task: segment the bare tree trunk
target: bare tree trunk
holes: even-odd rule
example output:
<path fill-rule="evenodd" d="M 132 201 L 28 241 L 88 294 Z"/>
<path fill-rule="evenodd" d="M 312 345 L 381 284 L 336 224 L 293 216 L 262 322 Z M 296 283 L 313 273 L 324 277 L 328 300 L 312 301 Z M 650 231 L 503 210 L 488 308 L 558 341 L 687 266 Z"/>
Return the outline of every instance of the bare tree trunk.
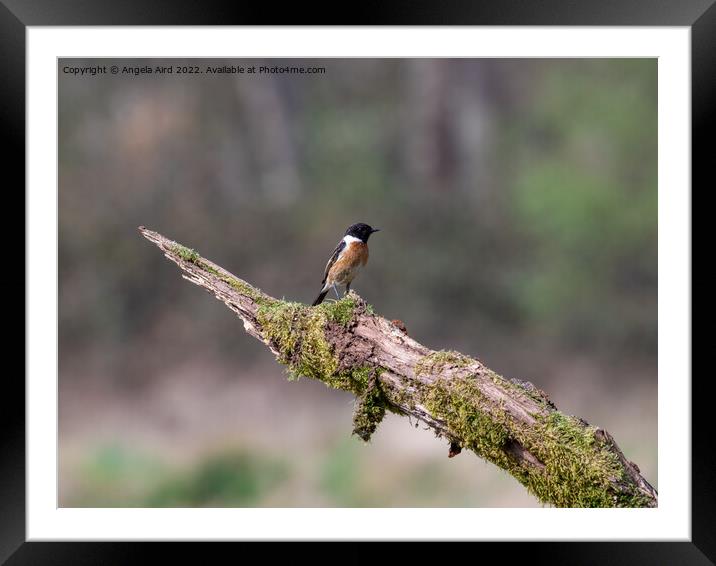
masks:
<path fill-rule="evenodd" d="M 558 411 L 546 394 L 529 383 L 505 379 L 475 359 L 453 351 L 432 351 L 409 337 L 400 321 L 390 321 L 372 313 L 372 308 L 353 292 L 341 300 L 313 307 L 274 299 L 187 248 L 141 226 L 140 231 L 183 270 L 183 277 L 213 293 L 240 317 L 247 332 L 266 344 L 291 373 L 317 379 L 334 388 L 353 392 L 357 399 L 353 422 L 354 432 L 367 441 L 387 410 L 420 419 L 450 443 L 450 458 L 465 448 L 508 471 L 542 502 L 562 507 L 657 507 L 657 492 L 641 475 L 637 466 L 625 458 L 612 437 L 604 430 Z"/>

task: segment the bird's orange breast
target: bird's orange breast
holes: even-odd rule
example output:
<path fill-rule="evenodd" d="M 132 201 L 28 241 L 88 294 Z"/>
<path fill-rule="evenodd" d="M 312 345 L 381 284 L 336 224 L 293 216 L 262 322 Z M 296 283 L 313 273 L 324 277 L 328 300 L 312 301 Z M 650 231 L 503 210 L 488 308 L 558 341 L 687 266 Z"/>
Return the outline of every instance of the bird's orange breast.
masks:
<path fill-rule="evenodd" d="M 369 253 L 367 244 L 363 242 L 350 242 L 341 253 L 339 257 L 329 271 L 328 280 L 331 284 L 334 283 L 342 284 L 350 283 L 357 273 L 361 266 L 365 265 L 368 260 Z"/>

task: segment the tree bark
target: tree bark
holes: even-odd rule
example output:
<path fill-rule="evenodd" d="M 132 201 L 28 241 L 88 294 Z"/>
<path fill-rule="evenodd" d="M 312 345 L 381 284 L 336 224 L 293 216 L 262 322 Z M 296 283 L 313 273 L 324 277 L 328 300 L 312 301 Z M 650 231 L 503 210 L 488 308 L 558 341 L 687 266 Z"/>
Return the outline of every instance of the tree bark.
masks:
<path fill-rule="evenodd" d="M 448 441 L 450 458 L 467 449 L 508 471 L 542 502 L 561 507 L 657 507 L 657 492 L 641 475 L 638 467 L 626 458 L 609 433 L 582 420 L 559 412 L 544 392 L 527 382 L 505 379 L 477 360 L 453 351 L 433 351 L 409 337 L 401 321 L 391 321 L 374 314 L 371 307 L 353 292 L 339 301 L 324 303 L 316 307 L 274 299 L 186 247 L 141 226 L 139 231 L 182 269 L 183 277 L 212 293 L 240 317 L 247 332 L 267 345 L 293 376 L 306 376 L 355 394 L 354 433 L 368 441 L 387 410 L 419 419 Z"/>

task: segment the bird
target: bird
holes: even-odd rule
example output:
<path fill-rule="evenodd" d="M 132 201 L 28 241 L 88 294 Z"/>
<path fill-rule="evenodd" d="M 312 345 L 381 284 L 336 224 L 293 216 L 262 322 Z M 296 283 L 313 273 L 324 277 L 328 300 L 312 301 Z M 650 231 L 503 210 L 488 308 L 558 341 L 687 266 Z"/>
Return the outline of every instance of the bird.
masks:
<path fill-rule="evenodd" d="M 313 303 L 313 306 L 319 305 L 332 287 L 338 299 L 339 297 L 337 286 L 344 285 L 346 294 L 349 292 L 351 284 L 361 267 L 367 263 L 369 253 L 367 242 L 371 234 L 381 230 L 364 223 L 356 223 L 347 228 L 344 235 L 334 250 L 325 267 L 320 293 Z"/>

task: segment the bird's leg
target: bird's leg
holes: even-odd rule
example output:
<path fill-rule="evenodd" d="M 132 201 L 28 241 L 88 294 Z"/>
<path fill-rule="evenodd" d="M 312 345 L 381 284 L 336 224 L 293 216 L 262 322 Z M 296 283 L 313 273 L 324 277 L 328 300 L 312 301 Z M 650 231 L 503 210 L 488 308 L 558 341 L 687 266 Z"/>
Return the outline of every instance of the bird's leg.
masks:
<path fill-rule="evenodd" d="M 338 285 L 334 284 L 332 286 L 338 300 L 339 299 L 340 301 L 340 297 L 339 294 L 337 290 L 337 286 Z"/>
<path fill-rule="evenodd" d="M 350 284 L 351 284 L 350 282 L 346 284 L 346 288 L 345 293 L 346 295 L 349 294 L 350 290 Z"/>

